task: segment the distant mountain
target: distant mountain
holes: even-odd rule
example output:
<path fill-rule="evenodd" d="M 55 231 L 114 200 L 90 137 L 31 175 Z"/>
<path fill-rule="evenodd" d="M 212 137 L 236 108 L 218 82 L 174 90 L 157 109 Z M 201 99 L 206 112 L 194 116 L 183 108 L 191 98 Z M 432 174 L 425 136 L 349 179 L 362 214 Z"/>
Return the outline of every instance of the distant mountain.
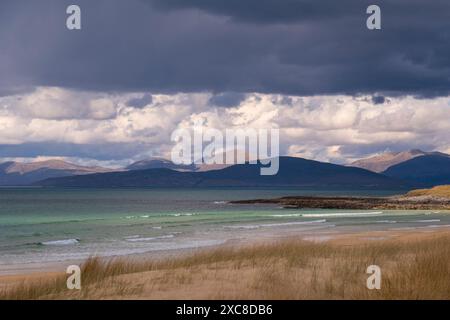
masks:
<path fill-rule="evenodd" d="M 432 186 L 450 184 L 450 157 L 446 155 L 423 155 L 393 166 L 383 172 L 384 175 L 398 179 L 401 179 L 409 181 L 418 185 L 427 186 Z"/>
<path fill-rule="evenodd" d="M 200 172 L 205 171 L 218 170 L 223 169 L 230 166 L 229 164 L 209 164 L 201 163 L 203 164 L 180 165 L 176 164 L 169 160 L 162 158 L 149 158 L 151 159 L 146 159 L 135 162 L 125 168 L 125 170 L 140 170 L 155 169 L 164 168 L 173 170 L 178 171 L 196 171 Z M 225 157 L 234 158 L 230 151 L 221 155 L 224 163 L 225 161 Z"/>
<path fill-rule="evenodd" d="M 113 170 L 100 167 L 90 167 L 77 165 L 60 160 L 49 160 L 45 161 L 33 162 L 28 163 L 10 162 L 0 163 L 0 186 L 19 186 L 28 185 L 40 180 L 55 177 L 60 177 L 74 175 L 80 175 L 98 173 L 110 172 Z"/>
<path fill-rule="evenodd" d="M 357 167 L 369 170 L 375 172 L 380 173 L 386 170 L 390 167 L 395 165 L 409 160 L 420 156 L 431 155 L 438 155 L 449 156 L 439 152 L 426 152 L 419 150 L 415 149 L 415 150 L 406 151 L 402 152 L 388 152 L 368 158 L 364 159 L 358 160 L 350 164 L 350 166 Z"/>
<path fill-rule="evenodd" d="M 197 169 L 194 164 L 190 165 L 178 165 L 169 160 L 161 158 L 153 158 L 151 159 L 141 160 L 133 163 L 126 167 L 126 170 L 137 170 L 158 169 L 163 168 L 175 170 L 180 171 L 194 171 Z"/>
<path fill-rule="evenodd" d="M 400 181 L 359 168 L 349 167 L 299 158 L 287 157 L 280 157 L 279 171 L 277 175 L 271 176 L 260 176 L 260 165 L 234 165 L 221 170 L 217 170 L 202 172 L 181 172 L 163 168 L 159 169 L 137 170 L 123 172 L 101 173 L 88 175 L 46 179 L 37 183 L 35 185 L 65 187 L 191 187 L 292 187 L 323 188 L 362 188 L 395 189 L 411 187 Z"/>

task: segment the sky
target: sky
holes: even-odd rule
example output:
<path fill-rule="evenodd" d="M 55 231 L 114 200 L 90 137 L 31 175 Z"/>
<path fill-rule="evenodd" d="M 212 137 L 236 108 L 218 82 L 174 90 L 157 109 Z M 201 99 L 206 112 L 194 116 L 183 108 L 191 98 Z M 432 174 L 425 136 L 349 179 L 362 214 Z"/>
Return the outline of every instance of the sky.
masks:
<path fill-rule="evenodd" d="M 208 126 L 223 130 L 231 128 L 280 128 L 280 153 L 336 163 L 343 163 L 386 151 L 399 151 L 418 148 L 428 151 L 450 152 L 450 18 L 450 2 L 446 0 L 421 1 L 415 0 L 376 1 L 354 0 L 226 0 L 70 0 L 1 0 L 0 5 L 0 159 L 30 160 L 58 157 L 80 163 L 116 166 L 154 156 L 168 156 L 173 145 L 169 138 L 174 130 L 190 126 L 200 118 Z M 82 30 L 69 31 L 66 27 L 66 9 L 72 3 L 81 7 Z M 382 30 L 366 29 L 366 8 L 371 3 L 381 7 Z"/>

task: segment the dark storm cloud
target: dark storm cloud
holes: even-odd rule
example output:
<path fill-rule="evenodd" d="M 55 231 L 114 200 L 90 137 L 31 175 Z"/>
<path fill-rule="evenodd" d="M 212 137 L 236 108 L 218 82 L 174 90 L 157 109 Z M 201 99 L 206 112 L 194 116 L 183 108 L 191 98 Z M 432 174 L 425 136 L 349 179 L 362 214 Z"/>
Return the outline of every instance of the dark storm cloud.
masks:
<path fill-rule="evenodd" d="M 376 95 L 372 97 L 372 100 L 373 104 L 378 105 L 376 104 L 381 104 L 385 103 L 386 99 L 384 96 Z"/>
<path fill-rule="evenodd" d="M 308 20 L 319 19 L 338 18 L 360 12 L 364 5 L 364 1 L 359 1 L 359 5 L 356 5 L 347 7 L 344 1 L 276 0 L 186 0 L 142 0 L 142 1 L 151 3 L 157 8 L 164 10 L 173 10 L 196 9 L 218 15 L 226 16 L 234 19 L 238 21 L 260 23 L 291 23 Z M 356 1 L 347 1 L 349 3 L 356 4 Z"/>
<path fill-rule="evenodd" d="M 381 93 L 385 95 L 413 94 L 420 96 L 448 95 L 450 87 L 450 0 L 423 1 L 415 0 L 375 1 L 382 8 L 382 31 L 369 31 L 366 27 L 366 7 L 373 1 L 357 0 L 336 1 L 276 0 L 215 1 L 211 0 L 81 0 L 73 1 L 61 0 L 23 1 L 1 0 L 0 8 L 0 94 L 31 86 L 58 86 L 78 89 L 110 91 L 193 92 L 197 91 L 282 93 L 296 95 Z M 65 27 L 65 8 L 72 3 L 80 4 L 82 11 L 82 31 L 68 31 Z"/>
<path fill-rule="evenodd" d="M 226 92 L 218 94 L 217 94 L 213 96 L 209 99 L 209 103 L 214 106 L 223 107 L 233 107 L 238 106 L 241 102 L 245 100 L 246 96 L 245 94 L 233 92 Z"/>
<path fill-rule="evenodd" d="M 151 94 L 144 94 L 142 97 L 138 98 L 134 98 L 127 101 L 127 105 L 131 106 L 135 108 L 139 108 L 140 109 L 150 104 L 152 104 L 153 100 L 153 98 Z"/>

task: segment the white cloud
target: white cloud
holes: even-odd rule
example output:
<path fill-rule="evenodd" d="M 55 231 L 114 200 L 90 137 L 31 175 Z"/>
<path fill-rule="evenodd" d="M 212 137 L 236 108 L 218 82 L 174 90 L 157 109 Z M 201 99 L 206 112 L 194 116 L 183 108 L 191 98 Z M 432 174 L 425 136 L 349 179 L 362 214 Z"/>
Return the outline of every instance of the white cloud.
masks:
<path fill-rule="evenodd" d="M 104 144 L 115 143 L 152 145 L 152 150 L 142 150 L 136 157 L 157 153 L 167 155 L 171 147 L 170 136 L 174 129 L 191 126 L 196 120 L 203 119 L 206 126 L 223 130 L 227 128 L 270 128 L 276 126 L 280 127 L 281 152 L 319 160 L 340 162 L 386 149 L 424 148 L 448 152 L 450 148 L 450 101 L 448 97 L 428 99 L 416 99 L 412 97 L 389 98 L 384 104 L 374 105 L 370 97 L 333 96 L 289 97 L 278 95 L 249 94 L 238 106 L 226 108 L 211 106 L 209 101 L 213 95 L 208 93 L 177 94 L 171 95 L 152 95 L 151 103 L 141 108 L 135 108 L 127 103 L 138 97 L 142 97 L 146 93 L 116 94 L 81 92 L 57 88 L 38 88 L 34 91 L 26 94 L 0 98 L 0 144 L 15 144 L 35 142 L 53 142 L 83 144 Z"/>
<path fill-rule="evenodd" d="M 103 120 L 112 118 L 116 116 L 118 105 L 114 100 L 104 98 L 105 95 L 92 93 L 70 91 L 55 87 L 45 88 L 39 87 L 33 93 L 2 98 L 3 110 L 11 114 L 25 118 L 36 119 L 61 120 L 68 119 L 88 119 Z"/>

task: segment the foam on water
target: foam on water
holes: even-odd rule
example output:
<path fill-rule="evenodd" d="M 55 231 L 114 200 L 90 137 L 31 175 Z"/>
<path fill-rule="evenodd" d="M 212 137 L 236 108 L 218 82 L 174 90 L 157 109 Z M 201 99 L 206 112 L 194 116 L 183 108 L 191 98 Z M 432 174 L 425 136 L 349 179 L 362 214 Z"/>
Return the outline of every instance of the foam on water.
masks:
<path fill-rule="evenodd" d="M 267 216 L 274 217 L 281 217 L 279 218 L 286 217 L 300 217 L 304 215 L 299 213 L 297 214 L 275 214 L 269 215 Z"/>
<path fill-rule="evenodd" d="M 276 227 L 285 226 L 300 225 L 304 225 L 319 224 L 324 223 L 326 222 L 325 218 L 320 220 L 306 221 L 297 222 L 277 223 L 264 224 L 252 225 L 244 225 L 228 226 L 224 226 L 224 228 L 235 229 L 255 229 L 267 227 Z"/>
<path fill-rule="evenodd" d="M 63 240 L 58 240 L 41 242 L 40 244 L 43 245 L 49 245 L 59 246 L 70 245 L 74 245 L 78 243 L 79 243 L 79 239 L 61 239 Z"/>
<path fill-rule="evenodd" d="M 126 241 L 133 242 L 140 242 L 151 241 L 155 240 L 166 239 L 172 238 L 175 236 L 172 234 L 168 234 L 170 235 L 166 235 L 154 237 L 148 237 L 142 238 L 138 237 L 130 238 L 126 238 Z"/>
<path fill-rule="evenodd" d="M 450 227 L 450 224 L 443 224 L 441 225 L 430 225 L 423 227 L 420 228 L 435 228 L 446 227 Z"/>
<path fill-rule="evenodd" d="M 170 216 L 178 217 L 183 216 L 193 216 L 198 214 L 196 213 L 177 213 L 173 214 L 168 215 Z"/>
<path fill-rule="evenodd" d="M 131 236 L 127 236 L 123 238 L 125 239 L 133 239 L 138 238 L 141 236 L 139 235 L 133 235 Z"/>
<path fill-rule="evenodd" d="M 43 253 L 30 253 L 26 255 L 8 254 L 3 255 L 0 261 L 0 265 L 24 264 L 57 262 L 77 260 L 84 260 L 92 256 L 107 257 L 120 256 L 134 254 L 142 254 L 155 251 L 199 248 L 218 245 L 225 243 L 225 240 L 201 239 L 194 239 L 181 242 L 151 242 L 151 247 L 146 243 L 133 243 L 134 247 L 120 247 L 93 246 L 89 246 L 75 250 L 62 250 Z"/>
<path fill-rule="evenodd" d="M 350 212 L 340 213 L 341 212 L 335 213 L 321 213 L 307 214 L 303 214 L 300 216 L 305 217 L 363 217 L 367 216 L 380 215 L 384 213 L 381 211 L 376 211 L 374 212 L 360 212 L 354 213 Z"/>

